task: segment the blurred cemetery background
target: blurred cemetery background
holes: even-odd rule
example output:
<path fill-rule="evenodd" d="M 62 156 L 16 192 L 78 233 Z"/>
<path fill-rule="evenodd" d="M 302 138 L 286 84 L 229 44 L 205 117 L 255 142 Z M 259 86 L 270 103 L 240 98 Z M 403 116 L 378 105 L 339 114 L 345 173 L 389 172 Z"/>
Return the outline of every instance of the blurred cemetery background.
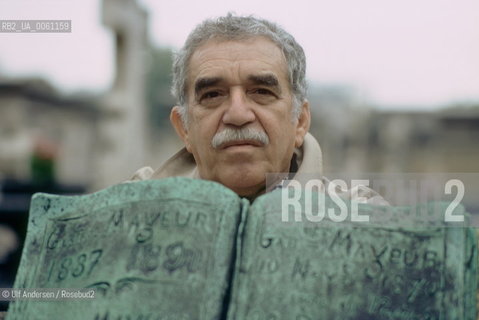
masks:
<path fill-rule="evenodd" d="M 8 61 L 0 61 L 0 287 L 9 287 L 13 282 L 25 232 L 30 196 L 37 191 L 61 194 L 79 194 L 92 192 L 127 179 L 139 168 L 146 165 L 156 168 L 182 146 L 169 124 L 169 112 L 175 101 L 170 95 L 172 47 L 154 45 L 151 35 L 151 18 L 148 5 L 131 0 L 97 0 L 102 21 L 97 21 L 108 33 L 115 48 L 110 58 L 114 67 L 114 74 L 109 89 L 98 92 L 65 92 L 38 74 L 20 76 L 1 71 Z M 421 173 L 448 172 L 477 173 L 479 160 L 479 83 L 475 84 L 477 88 L 475 99 L 465 98 L 441 103 L 429 108 L 419 108 L 415 105 L 392 105 L 386 108 L 372 98 L 365 97 L 353 84 L 310 82 L 309 97 L 313 115 L 312 134 L 317 137 L 323 149 L 325 172 L 376 172 L 417 172 Z M 479 213 L 479 200 L 475 199 L 466 205 L 471 213 Z M 1 46 L 8 45 L 4 35 L 0 34 Z M 8 2 L 3 1 L 0 6 L 8 6 Z M 469 40 L 479 43 L 477 38 Z"/>

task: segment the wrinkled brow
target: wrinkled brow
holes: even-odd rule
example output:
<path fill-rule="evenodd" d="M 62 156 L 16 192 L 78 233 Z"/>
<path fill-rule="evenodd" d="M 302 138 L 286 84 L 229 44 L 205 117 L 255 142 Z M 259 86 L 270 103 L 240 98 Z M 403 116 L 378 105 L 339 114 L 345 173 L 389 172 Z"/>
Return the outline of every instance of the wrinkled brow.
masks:
<path fill-rule="evenodd" d="M 254 84 L 269 87 L 278 91 L 278 92 L 282 92 L 280 87 L 279 82 L 276 76 L 272 74 L 267 74 L 263 75 L 248 75 L 248 81 Z M 225 79 L 218 77 L 203 77 L 205 78 L 200 78 L 196 80 L 195 85 L 195 94 L 197 94 L 206 88 L 217 85 Z"/>
<path fill-rule="evenodd" d="M 199 78 L 195 83 L 195 94 L 197 94 L 204 89 L 216 85 L 222 81 L 222 78 L 218 77 L 208 77 L 203 78 Z"/>
<path fill-rule="evenodd" d="M 250 75 L 247 79 L 255 84 L 257 84 L 262 85 L 270 87 L 279 87 L 279 82 L 276 76 L 275 76 L 271 74 L 268 74 L 264 75 Z"/>

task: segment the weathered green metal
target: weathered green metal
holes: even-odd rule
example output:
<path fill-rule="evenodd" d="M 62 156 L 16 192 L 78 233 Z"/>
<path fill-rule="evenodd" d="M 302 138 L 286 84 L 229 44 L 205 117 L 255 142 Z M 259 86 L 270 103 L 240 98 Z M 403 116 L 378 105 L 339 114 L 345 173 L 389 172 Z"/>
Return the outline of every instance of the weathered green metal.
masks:
<path fill-rule="evenodd" d="M 420 211 L 432 216 L 443 215 L 446 205 L 435 203 L 412 208 L 390 208 L 359 205 L 359 214 L 369 214 L 371 223 L 343 222 L 311 222 L 306 219 L 288 223 L 281 221 L 283 192 L 279 190 L 263 195 L 252 204 L 217 183 L 183 178 L 170 178 L 117 185 L 91 195 L 72 197 L 39 194 L 33 197 L 26 242 L 15 284 L 15 288 L 96 288 L 95 300 L 32 301 L 27 300 L 12 302 L 7 319 L 79 319 L 106 320 L 129 319 L 296 319 L 475 319 L 477 253 L 474 233 L 468 228 L 446 225 L 440 218 L 426 223 L 412 214 Z M 330 199 L 318 200 L 313 193 L 313 204 L 325 203 L 325 208 L 338 208 Z M 351 203 L 347 203 L 347 210 L 352 211 Z"/>
<path fill-rule="evenodd" d="M 233 296 L 230 319 L 293 319 L 302 320 L 325 319 L 379 319 L 476 319 L 476 292 L 477 250 L 474 230 L 463 227 L 467 222 L 453 225 L 444 222 L 444 213 L 449 203 L 434 203 L 422 204 L 415 207 L 376 207 L 362 204 L 358 205 L 360 215 L 369 215 L 370 222 L 352 222 L 350 218 L 353 207 L 351 202 L 345 202 L 349 216 L 344 222 L 333 222 L 326 217 L 319 222 L 312 222 L 305 216 L 304 193 L 300 201 L 302 210 L 297 222 L 292 207 L 286 223 L 282 217 L 282 191 L 276 191 L 256 200 L 250 210 L 240 256 L 241 262 L 235 273 Z M 321 200 L 316 193 L 311 195 L 312 213 L 318 213 L 323 203 L 325 210 L 332 208 L 338 211 L 339 207 L 329 198 Z M 457 212 L 463 211 L 463 207 L 458 207 Z"/>
<path fill-rule="evenodd" d="M 33 197 L 25 246 L 15 284 L 15 288 L 96 288 L 96 295 L 94 300 L 54 301 L 17 301 L 11 304 L 7 319 L 99 319 L 214 319 L 221 316 L 224 294 L 228 287 L 230 264 L 242 201 L 233 192 L 215 183 L 184 179 L 170 179 L 120 184 L 91 195 L 70 197 L 38 194 Z"/>

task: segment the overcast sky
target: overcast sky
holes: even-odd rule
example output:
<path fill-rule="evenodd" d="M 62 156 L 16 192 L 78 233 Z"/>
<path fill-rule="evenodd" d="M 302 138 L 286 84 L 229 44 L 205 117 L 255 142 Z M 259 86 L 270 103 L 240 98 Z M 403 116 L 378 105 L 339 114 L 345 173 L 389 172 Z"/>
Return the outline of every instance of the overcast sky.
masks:
<path fill-rule="evenodd" d="M 155 44 L 177 48 L 181 46 L 190 30 L 205 18 L 224 14 L 229 11 L 241 14 L 254 14 L 277 22 L 292 34 L 305 49 L 308 62 L 307 74 L 310 82 L 325 85 L 344 85 L 354 88 L 370 102 L 384 108 L 396 106 L 430 108 L 454 102 L 479 101 L 479 0 L 473 0 L 318 0 L 314 1 L 298 0 L 283 2 L 276 0 L 246 0 L 236 1 L 214 0 L 191 1 L 181 0 L 139 0 L 150 13 L 150 37 Z M 64 34 L 16 34 L 0 33 L 0 74 L 14 77 L 35 75 L 45 77 L 56 86 L 67 92 L 82 91 L 104 92 L 110 86 L 113 74 L 113 44 L 110 31 L 101 25 L 100 0 L 0 0 L 0 19 L 72 19 L 73 32 Z"/>

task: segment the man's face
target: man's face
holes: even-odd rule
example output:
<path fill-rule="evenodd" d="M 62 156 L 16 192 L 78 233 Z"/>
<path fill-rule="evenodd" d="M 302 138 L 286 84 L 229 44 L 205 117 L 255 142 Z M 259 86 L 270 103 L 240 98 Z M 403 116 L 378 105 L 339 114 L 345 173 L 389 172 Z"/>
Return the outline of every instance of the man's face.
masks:
<path fill-rule="evenodd" d="M 288 172 L 294 148 L 302 145 L 304 136 L 309 128 L 310 115 L 307 103 L 303 104 L 303 110 L 298 120 L 292 119 L 292 95 L 288 81 L 286 61 L 281 51 L 273 42 L 262 37 L 256 37 L 240 41 L 226 41 L 210 40 L 198 48 L 191 56 L 187 81 L 188 123 L 184 128 L 176 106 L 172 111 L 171 118 L 173 125 L 185 144 L 188 151 L 192 153 L 196 161 L 201 178 L 218 182 L 228 187 L 242 196 L 253 196 L 261 192 L 265 184 L 265 174 L 271 172 Z M 213 136 L 227 129 L 239 130 L 246 129 L 266 134 L 270 142 L 265 143 L 253 138 L 225 140 L 216 147 L 212 145 Z"/>

